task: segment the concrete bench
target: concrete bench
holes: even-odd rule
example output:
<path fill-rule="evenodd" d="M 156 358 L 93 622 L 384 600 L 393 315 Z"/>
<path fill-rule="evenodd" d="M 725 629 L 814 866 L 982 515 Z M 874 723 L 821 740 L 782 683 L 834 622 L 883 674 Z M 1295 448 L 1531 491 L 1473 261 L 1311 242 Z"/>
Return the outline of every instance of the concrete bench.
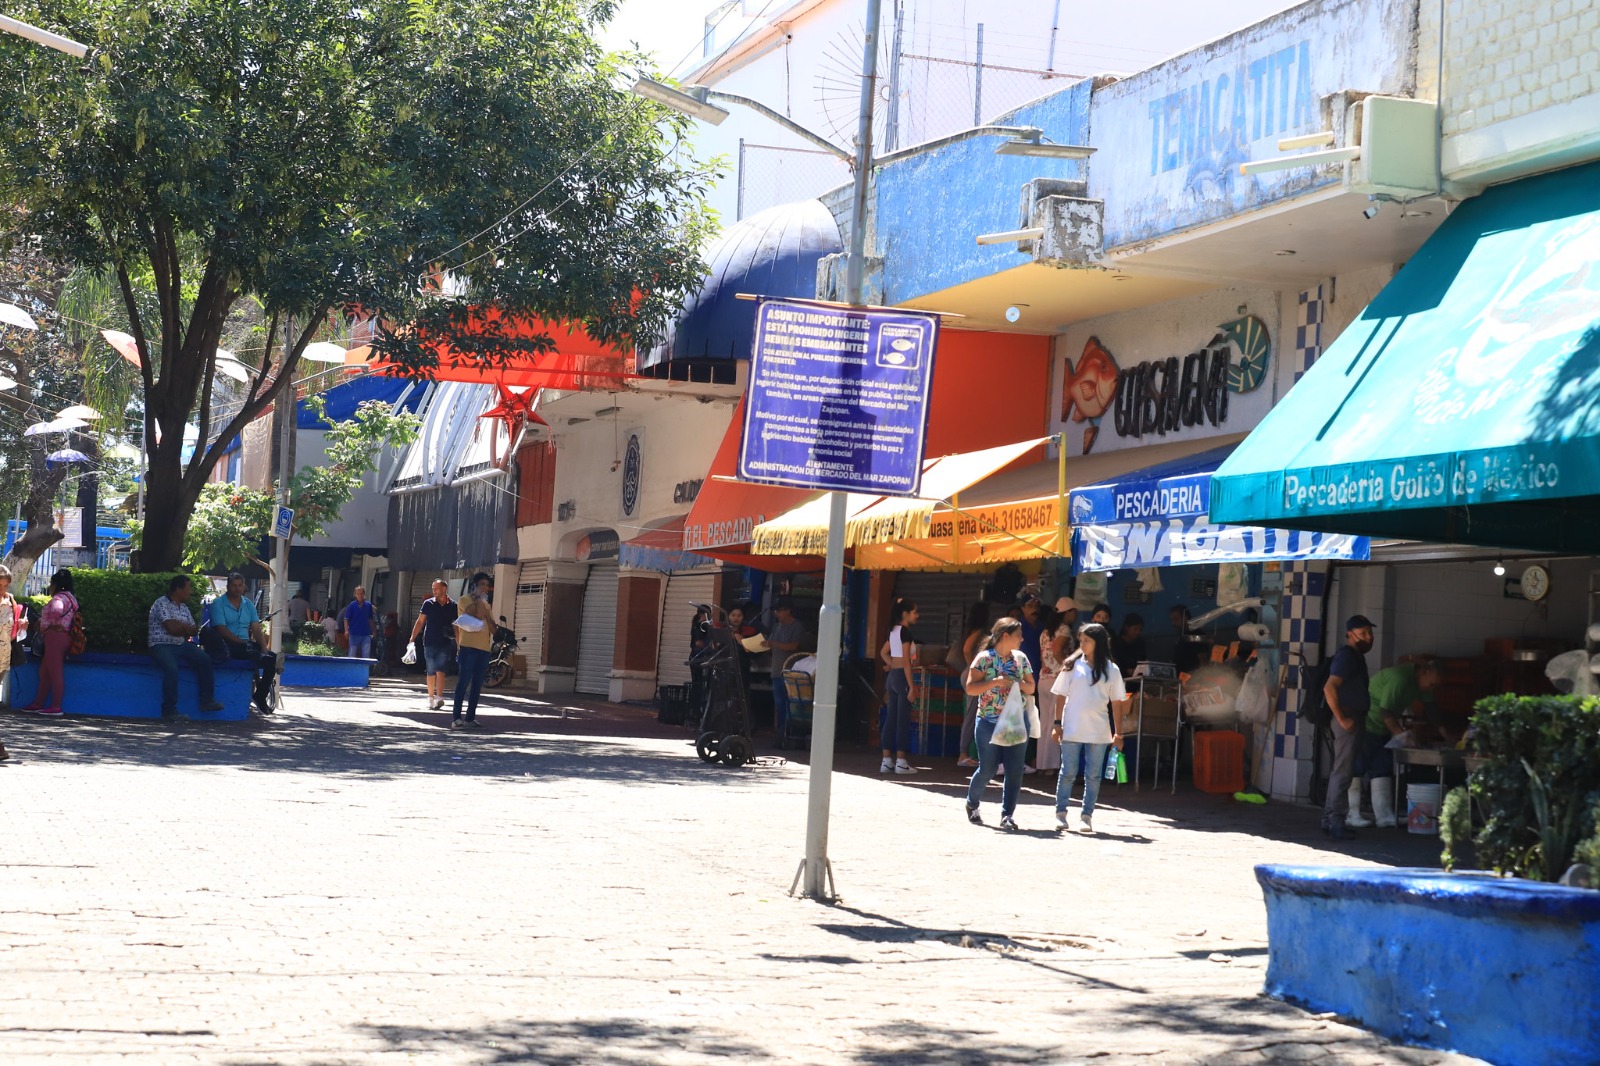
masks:
<path fill-rule="evenodd" d="M 371 668 L 377 660 L 344 657 L 322 656 L 287 655 L 279 682 L 286 687 L 333 688 L 365 688 L 369 686 Z"/>
<path fill-rule="evenodd" d="M 66 659 L 64 672 L 66 695 L 63 706 L 64 713 L 137 718 L 159 718 L 161 710 L 161 672 L 146 654 L 89 652 Z M 214 666 L 215 698 L 225 705 L 223 711 L 199 712 L 197 676 L 186 666 L 180 667 L 177 713 L 195 720 L 238 721 L 249 717 L 254 676 L 249 663 L 231 661 Z M 30 661 L 13 667 L 10 673 L 10 705 L 18 709 L 31 703 L 39 690 L 39 662 Z"/>
<path fill-rule="evenodd" d="M 1255 868 L 1268 907 L 1269 957 L 1266 993 L 1320 1011 L 1332 1011 L 1404 1043 L 1453 1050 L 1507 1066 L 1593 1066 L 1600 1050 L 1600 892 L 1480 874 L 1451 874 L 1436 870 L 1265 866 Z"/>

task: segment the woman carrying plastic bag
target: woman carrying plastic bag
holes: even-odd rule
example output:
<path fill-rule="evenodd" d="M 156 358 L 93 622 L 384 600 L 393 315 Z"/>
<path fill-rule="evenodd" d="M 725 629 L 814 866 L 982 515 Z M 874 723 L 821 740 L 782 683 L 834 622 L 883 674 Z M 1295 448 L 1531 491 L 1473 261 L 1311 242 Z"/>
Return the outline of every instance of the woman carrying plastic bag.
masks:
<path fill-rule="evenodd" d="M 967 672 L 965 689 L 968 695 L 978 697 L 976 735 L 980 761 L 970 781 L 966 801 L 966 814 L 972 824 L 982 824 L 979 808 L 984 789 L 988 786 L 1000 764 L 1004 764 L 1001 829 L 1017 831 L 1013 815 L 1020 795 L 1027 739 L 1038 736 L 1038 717 L 1032 698 L 1036 687 L 1031 665 L 1021 650 L 1022 628 L 1018 620 L 1006 616 L 995 623 Z"/>

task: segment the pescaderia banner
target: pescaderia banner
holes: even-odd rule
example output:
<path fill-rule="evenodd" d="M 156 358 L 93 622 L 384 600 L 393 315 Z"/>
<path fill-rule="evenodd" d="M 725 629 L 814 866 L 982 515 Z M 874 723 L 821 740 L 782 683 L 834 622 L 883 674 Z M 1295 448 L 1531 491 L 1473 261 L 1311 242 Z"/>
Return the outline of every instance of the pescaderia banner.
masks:
<path fill-rule="evenodd" d="M 1314 559 L 1365 561 L 1370 558 L 1370 539 L 1363 536 L 1210 523 L 1204 515 L 1189 515 L 1137 522 L 1073 526 L 1073 565 L 1078 572 L 1213 563 L 1287 561 Z"/>

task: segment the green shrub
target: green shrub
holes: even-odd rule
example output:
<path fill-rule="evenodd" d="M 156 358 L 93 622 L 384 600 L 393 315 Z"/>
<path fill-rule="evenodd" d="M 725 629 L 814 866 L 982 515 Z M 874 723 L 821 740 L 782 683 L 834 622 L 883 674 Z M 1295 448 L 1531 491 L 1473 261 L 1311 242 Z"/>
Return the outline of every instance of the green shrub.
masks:
<path fill-rule="evenodd" d="M 325 640 L 319 641 L 302 639 L 296 645 L 298 654 L 305 656 L 319 656 L 330 657 L 334 655 L 335 651 Z"/>
<path fill-rule="evenodd" d="M 173 573 L 138 574 L 117 570 L 73 569 L 74 594 L 82 611 L 88 650 L 104 652 L 144 652 L 147 647 L 148 614 L 155 600 L 165 594 Z M 28 597 L 28 601 L 42 611 L 49 596 Z M 197 611 L 198 596 L 193 596 L 188 605 L 192 615 Z"/>
<path fill-rule="evenodd" d="M 1490 818 L 1474 841 L 1480 863 L 1498 871 L 1545 881 L 1557 881 L 1571 863 L 1577 845 L 1596 834 L 1596 808 L 1600 801 L 1600 698 L 1567 696 L 1524 697 L 1501 695 L 1478 701 L 1474 718 L 1476 750 L 1490 761 L 1472 774 L 1468 786 Z"/>

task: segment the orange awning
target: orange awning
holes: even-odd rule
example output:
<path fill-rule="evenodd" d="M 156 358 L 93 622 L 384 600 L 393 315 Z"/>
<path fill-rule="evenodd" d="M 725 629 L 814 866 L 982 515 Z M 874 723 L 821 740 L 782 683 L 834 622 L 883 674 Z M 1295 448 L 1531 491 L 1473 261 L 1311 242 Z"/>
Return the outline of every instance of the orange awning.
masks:
<path fill-rule="evenodd" d="M 820 569 L 821 559 L 805 556 L 789 557 L 755 556 L 750 553 L 750 540 L 755 525 L 786 512 L 817 494 L 808 490 L 727 480 L 735 477 L 742 434 L 745 401 L 742 397 L 734 410 L 723 439 L 684 526 L 682 550 L 710 556 L 727 562 L 775 572 L 796 572 Z"/>
<path fill-rule="evenodd" d="M 373 364 L 385 372 L 408 377 L 425 377 L 432 380 L 574 391 L 609 387 L 638 376 L 633 371 L 634 350 L 604 343 L 590 336 L 580 324 L 523 316 L 510 316 L 494 308 L 475 312 L 466 334 L 450 342 L 424 343 L 437 355 L 438 367 L 424 372 L 388 364 Z M 544 347 L 540 339 L 548 337 L 551 345 Z"/>

